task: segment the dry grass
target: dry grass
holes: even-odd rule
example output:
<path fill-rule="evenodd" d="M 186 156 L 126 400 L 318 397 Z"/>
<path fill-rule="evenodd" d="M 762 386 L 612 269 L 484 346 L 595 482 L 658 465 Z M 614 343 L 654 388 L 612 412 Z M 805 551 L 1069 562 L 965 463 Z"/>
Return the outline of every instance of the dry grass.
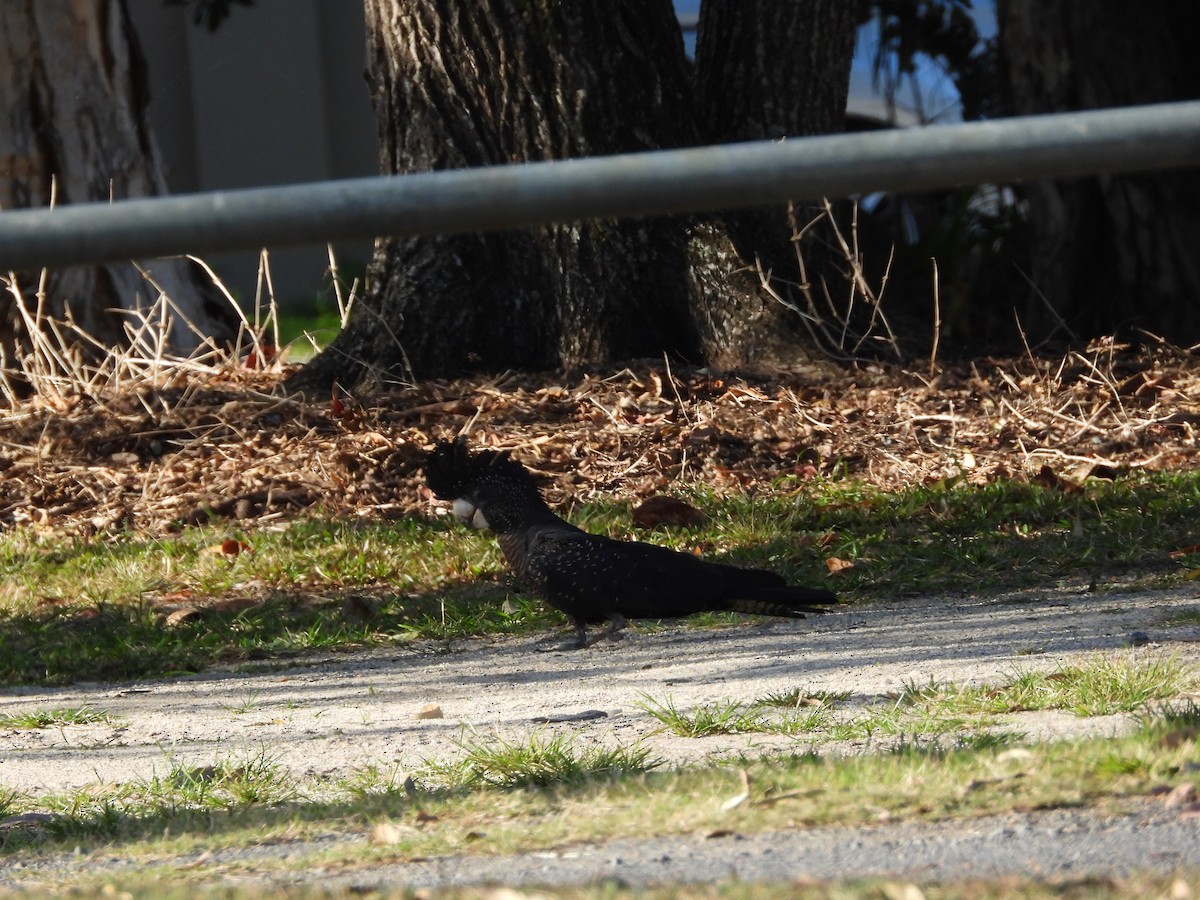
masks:
<path fill-rule="evenodd" d="M 289 368 L 281 360 L 269 268 L 264 257 L 253 319 L 245 316 L 234 348 L 173 356 L 167 340 L 179 312 L 164 294 L 127 324 L 128 348 L 91 359 L 80 350 L 96 344 L 72 322 L 48 319 L 41 290 L 27 306 L 13 277 L 5 280 L 34 343 L 20 358 L 0 360 L 0 397 L 6 404 L 0 424 L 0 525 L 25 525 L 87 535 L 129 529 L 156 535 L 220 517 L 269 522 L 319 503 L 329 514 L 387 518 L 428 507 L 414 469 L 431 441 L 468 429 L 477 442 L 513 449 L 521 460 L 553 479 L 553 500 L 584 499 L 614 492 L 643 497 L 672 485 L 704 484 L 716 491 L 792 493 L 805 480 L 849 478 L 885 490 L 922 483 L 983 484 L 1000 480 L 1035 480 L 1067 491 L 1090 475 L 1109 478 L 1132 469 L 1189 469 L 1195 465 L 1200 398 L 1195 352 L 1149 337 L 1139 347 L 1106 339 L 1056 358 L 981 359 L 916 373 L 898 364 L 827 364 L 767 373 L 728 375 L 650 362 L 570 378 L 548 373 L 430 382 L 373 396 L 285 397 L 278 388 Z M 864 277 L 854 228 L 846 236 L 834 230 L 850 269 L 845 300 L 814 296 L 798 249 L 800 316 L 834 355 L 853 356 L 867 342 L 897 343 L 882 309 L 886 280 L 873 290 Z M 866 331 L 854 336 L 849 330 L 856 304 L 870 307 Z M 343 317 L 353 302 L 334 278 Z M 779 284 L 763 272 L 763 289 L 778 292 Z"/>
<path fill-rule="evenodd" d="M 1135 349 L 1107 343 L 1059 359 L 985 360 L 945 370 L 933 379 L 892 366 L 734 377 L 648 364 L 570 379 L 546 373 L 428 383 L 373 397 L 312 400 L 274 395 L 277 373 L 238 366 L 165 365 L 148 373 L 137 390 L 107 391 L 101 400 L 53 384 L 53 401 L 41 397 L 11 405 L 2 426 L 0 521 L 88 533 L 129 527 L 154 534 L 221 516 L 251 519 L 292 514 L 319 501 L 332 514 L 390 517 L 426 507 L 414 470 L 429 443 L 469 426 L 474 441 L 513 449 L 521 460 L 552 479 L 554 499 L 587 499 L 616 492 L 640 497 L 677 484 L 702 483 L 717 491 L 792 492 L 805 480 L 851 478 L 884 490 L 931 482 L 983 484 L 999 480 L 1035 480 L 1068 490 L 1088 475 L 1113 477 L 1131 469 L 1194 469 L 1200 390 L 1192 353 L 1163 344 Z"/>
<path fill-rule="evenodd" d="M 761 288 L 768 296 L 794 313 L 809 335 L 814 346 L 839 362 L 852 362 L 860 359 L 864 352 L 885 348 L 894 360 L 905 359 L 899 341 L 884 311 L 884 299 L 894 257 L 890 257 L 877 288 L 869 282 L 859 241 L 859 205 L 853 204 L 851 220 L 847 229 L 840 224 L 830 200 L 824 199 L 820 214 L 801 226 L 794 204 L 789 203 L 787 215 L 796 267 L 796 281 L 790 281 L 763 267 L 760 259 L 755 262 Z M 805 242 L 817 228 L 825 229 L 845 263 L 843 297 L 835 297 L 828 282 L 822 278 L 818 289 L 809 275 Z M 866 307 L 865 323 L 858 307 Z"/>

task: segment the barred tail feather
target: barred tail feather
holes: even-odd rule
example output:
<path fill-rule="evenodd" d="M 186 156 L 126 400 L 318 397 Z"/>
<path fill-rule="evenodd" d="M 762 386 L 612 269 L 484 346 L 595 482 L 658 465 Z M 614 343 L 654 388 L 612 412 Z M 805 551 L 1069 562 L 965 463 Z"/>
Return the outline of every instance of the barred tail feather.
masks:
<path fill-rule="evenodd" d="M 729 609 L 736 612 L 759 615 L 767 615 L 791 618 L 805 618 L 810 614 L 822 614 L 829 611 L 826 607 L 837 605 L 839 601 L 834 593 L 824 590 L 790 586 L 759 588 L 753 591 L 753 596 L 734 599 L 729 603 Z"/>

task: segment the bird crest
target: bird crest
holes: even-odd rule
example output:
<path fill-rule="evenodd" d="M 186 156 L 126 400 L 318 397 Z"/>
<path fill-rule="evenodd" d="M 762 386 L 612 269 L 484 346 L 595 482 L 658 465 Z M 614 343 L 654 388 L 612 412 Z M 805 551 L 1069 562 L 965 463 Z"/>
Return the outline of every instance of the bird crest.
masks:
<path fill-rule="evenodd" d="M 473 495 L 486 486 L 507 486 L 525 496 L 541 496 L 537 486 L 528 470 L 509 455 L 508 451 L 481 450 L 471 453 L 464 436 L 459 436 L 453 442 L 441 441 L 436 444 L 426 463 L 424 472 L 427 485 L 439 500 L 453 500 Z"/>

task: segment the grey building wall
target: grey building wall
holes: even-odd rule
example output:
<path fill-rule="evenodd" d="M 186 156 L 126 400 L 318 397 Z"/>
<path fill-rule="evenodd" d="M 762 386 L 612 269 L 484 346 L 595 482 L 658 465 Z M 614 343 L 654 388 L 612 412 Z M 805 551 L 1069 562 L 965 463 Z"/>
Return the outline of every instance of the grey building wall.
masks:
<path fill-rule="evenodd" d="M 233 6 L 233 13 L 214 34 L 192 24 L 184 7 L 163 5 L 162 0 L 127 0 L 149 66 L 152 96 L 149 114 L 164 159 L 169 187 L 175 193 L 268 185 L 377 174 L 378 160 L 376 132 L 365 81 L 365 45 L 363 11 L 360 0 L 258 0 L 253 7 Z M 283 303 L 309 300 L 320 292 L 327 261 L 324 248 L 272 250 L 269 255 L 276 296 Z M 254 254 L 224 254 L 208 259 L 230 288 L 248 303 L 254 298 L 259 258 Z M 337 247 L 339 261 L 350 269 L 369 260 L 369 243 Z"/>

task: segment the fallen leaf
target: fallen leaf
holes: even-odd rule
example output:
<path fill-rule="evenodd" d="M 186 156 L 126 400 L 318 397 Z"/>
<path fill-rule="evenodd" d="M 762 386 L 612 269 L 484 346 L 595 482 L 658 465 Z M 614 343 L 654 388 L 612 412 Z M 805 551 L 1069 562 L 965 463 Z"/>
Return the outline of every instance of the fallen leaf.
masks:
<path fill-rule="evenodd" d="M 728 812 L 742 805 L 749 799 L 750 793 L 750 778 L 746 769 L 739 769 L 739 773 L 742 789 L 739 793 L 731 797 L 722 803 L 721 808 L 721 812 Z"/>
<path fill-rule="evenodd" d="M 373 826 L 369 834 L 369 841 L 374 844 L 387 845 L 393 845 L 399 843 L 417 831 L 413 827 L 391 822 L 382 822 Z"/>
<path fill-rule="evenodd" d="M 430 719 L 438 719 L 443 718 L 443 712 L 440 706 L 435 703 L 430 703 L 423 706 L 419 711 L 414 714 L 414 718 L 421 720 Z"/>
<path fill-rule="evenodd" d="M 202 608 L 194 606 L 190 606 L 175 610 L 166 616 L 164 623 L 167 627 L 174 628 L 201 619 L 204 613 Z"/>
<path fill-rule="evenodd" d="M 342 609 L 343 617 L 353 623 L 366 623 L 371 621 L 376 617 L 377 611 L 376 606 L 369 598 L 356 594 L 350 594 L 345 598 Z"/>
<path fill-rule="evenodd" d="M 703 524 L 708 519 L 703 511 L 675 498 L 660 495 L 648 498 L 632 511 L 633 523 L 646 528 L 662 525 L 669 526 L 695 526 Z"/>
<path fill-rule="evenodd" d="M 888 900 L 925 900 L 925 895 L 917 885 L 910 883 L 888 883 L 883 885 L 880 890 L 883 896 Z"/>
<path fill-rule="evenodd" d="M 834 574 L 846 570 L 851 569 L 855 567 L 855 562 L 835 557 L 830 557 L 825 559 L 825 563 L 830 574 Z"/>

